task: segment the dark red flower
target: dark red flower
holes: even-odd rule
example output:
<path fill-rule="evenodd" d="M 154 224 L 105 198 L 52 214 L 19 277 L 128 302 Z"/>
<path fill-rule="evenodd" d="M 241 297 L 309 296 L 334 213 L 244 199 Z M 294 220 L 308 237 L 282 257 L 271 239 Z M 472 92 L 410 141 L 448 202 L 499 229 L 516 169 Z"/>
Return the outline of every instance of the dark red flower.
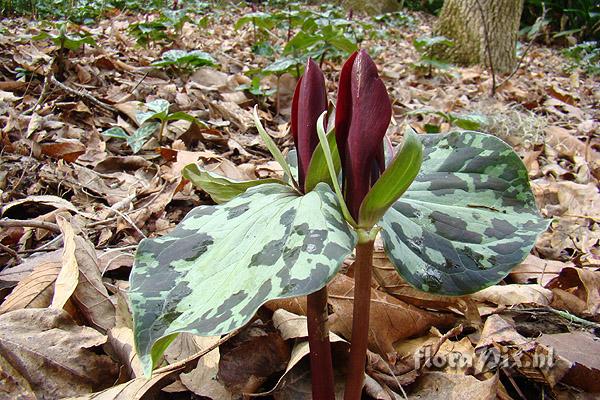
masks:
<path fill-rule="evenodd" d="M 323 112 L 327 110 L 327 96 L 324 76 L 318 65 L 310 58 L 307 63 L 303 77 L 298 82 L 295 91 L 292 103 L 291 129 L 298 157 L 298 177 L 300 188 L 304 189 L 304 183 L 306 175 L 312 155 L 319 142 L 316 127 L 318 118 Z"/>
<path fill-rule="evenodd" d="M 343 66 L 340 77 L 335 121 L 336 139 L 342 166 L 344 196 L 350 212 L 354 219 L 358 219 L 360 206 L 364 198 L 385 168 L 383 148 L 383 140 L 392 115 L 391 103 L 384 84 L 378 75 L 376 66 L 365 50 L 361 50 L 353 54 Z"/>

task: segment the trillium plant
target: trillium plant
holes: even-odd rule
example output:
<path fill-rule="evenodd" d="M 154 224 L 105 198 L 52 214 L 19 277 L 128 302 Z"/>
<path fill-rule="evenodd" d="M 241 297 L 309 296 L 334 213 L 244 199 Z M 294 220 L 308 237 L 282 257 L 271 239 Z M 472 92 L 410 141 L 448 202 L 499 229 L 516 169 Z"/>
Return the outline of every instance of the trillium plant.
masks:
<path fill-rule="evenodd" d="M 547 228 L 547 222 L 539 216 L 523 162 L 510 146 L 494 136 L 472 131 L 460 131 L 443 134 L 417 135 L 409 128 L 400 147 L 395 151 L 385 136 L 392 114 L 390 98 L 371 58 L 363 49 L 353 54 L 344 64 L 340 74 L 335 117 L 327 114 L 328 104 L 324 77 L 318 66 L 310 59 L 295 91 L 292 106 L 291 131 L 296 149 L 285 158 L 261 125 L 255 108 L 254 116 L 259 133 L 282 168 L 287 178 L 237 182 L 190 164 L 183 175 L 210 194 L 217 205 L 203 205 L 192 210 L 168 236 L 142 240 L 136 254 L 130 284 L 136 348 L 148 376 L 178 332 L 208 336 L 225 334 L 248 323 L 261 305 L 273 299 L 307 296 L 307 315 L 314 399 L 334 399 L 333 373 L 327 326 L 327 283 L 335 276 L 344 260 L 355 251 L 354 274 L 355 279 L 353 323 L 345 399 L 359 399 L 363 385 L 367 346 L 373 245 L 379 232 L 388 256 L 400 275 L 413 286 L 427 292 L 448 295 L 465 295 L 497 283 L 528 254 L 538 234 Z"/>

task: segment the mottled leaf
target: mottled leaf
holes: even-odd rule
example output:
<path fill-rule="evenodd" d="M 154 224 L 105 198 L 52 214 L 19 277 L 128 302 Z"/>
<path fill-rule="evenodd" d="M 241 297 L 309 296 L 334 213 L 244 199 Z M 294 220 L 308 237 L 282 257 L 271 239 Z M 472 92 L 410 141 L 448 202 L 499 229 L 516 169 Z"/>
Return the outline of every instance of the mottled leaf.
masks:
<path fill-rule="evenodd" d="M 190 180 L 194 185 L 200 188 L 210 195 L 213 200 L 217 203 L 224 203 L 232 199 L 245 192 L 248 188 L 269 183 L 283 183 L 282 181 L 272 178 L 256 180 L 247 180 L 241 181 L 230 178 L 208 171 L 196 164 L 189 164 L 182 170 L 182 174 L 185 178 Z"/>
<path fill-rule="evenodd" d="M 336 273 L 345 257 L 353 250 L 356 237 L 343 220 L 336 197 L 326 184 L 321 184 L 303 197 L 286 185 L 268 184 L 254 187 L 223 205 L 196 207 L 170 234 L 160 238 L 143 240 L 138 247 L 130 281 L 130 296 L 133 312 L 136 346 L 147 375 L 177 333 L 186 332 L 204 336 L 223 334 L 245 324 L 266 300 L 306 295 L 323 287 Z"/>
<path fill-rule="evenodd" d="M 512 267 L 521 262 L 529 252 L 539 233 L 546 229 L 548 223 L 538 213 L 525 168 L 519 157 L 506 143 L 495 137 L 480 133 L 463 131 L 440 135 L 420 135 L 424 148 L 423 162 L 420 173 L 401 199 L 391 207 L 380 222 L 386 252 L 400 274 L 412 285 L 422 290 L 443 294 L 457 295 L 475 292 L 496 283 L 506 276 Z"/>

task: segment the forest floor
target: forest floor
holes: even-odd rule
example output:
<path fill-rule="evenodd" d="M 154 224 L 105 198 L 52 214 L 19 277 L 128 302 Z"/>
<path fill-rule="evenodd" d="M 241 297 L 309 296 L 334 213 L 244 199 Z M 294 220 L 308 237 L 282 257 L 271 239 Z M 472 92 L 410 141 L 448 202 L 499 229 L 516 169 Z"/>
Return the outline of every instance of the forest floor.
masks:
<path fill-rule="evenodd" d="M 289 134 L 290 105 L 296 79 L 287 73 L 279 79 L 279 94 L 259 98 L 239 88 L 251 82 L 244 72 L 271 64 L 269 58 L 252 53 L 255 32 L 250 24 L 234 30 L 234 22 L 252 9 L 234 8 L 215 12 L 205 27 L 187 21 L 171 46 L 138 47 L 126 28 L 145 16 L 116 12 L 83 29 L 94 37 L 97 45 L 69 52 L 62 76 L 56 73 L 57 47 L 49 40 L 32 40 L 45 26 L 29 19 L 17 18 L 0 20 L 0 128 L 2 144 L 0 167 L 1 228 L 0 240 L 0 398 L 23 399 L 77 397 L 89 399 L 190 398 L 233 399 L 244 393 L 264 393 L 266 399 L 310 399 L 307 353 L 301 351 L 302 300 L 267 303 L 248 327 L 223 339 L 181 335 L 167 351 L 160 369 L 146 381 L 133 348 L 132 324 L 126 293 L 136 245 L 145 237 L 157 237 L 169 232 L 195 206 L 214 203 L 208 196 L 182 177 L 182 168 L 191 162 L 232 178 L 252 179 L 282 175 L 254 128 L 252 109 L 256 103 L 268 132 L 284 152 L 294 145 Z M 581 72 L 566 73 L 561 50 L 533 44 L 515 74 L 491 96 L 492 77 L 484 67 L 455 67 L 429 75 L 413 68 L 419 57 L 411 41 L 429 33 L 435 17 L 407 12 L 412 24 L 385 27 L 388 37 L 362 42 L 377 64 L 393 103 L 393 120 L 387 133 L 398 144 L 407 123 L 422 134 L 434 125 L 443 133 L 457 128 L 438 114 L 418 112 L 426 109 L 481 119 L 480 130 L 498 136 L 514 147 L 526 165 L 541 214 L 553 221 L 529 255 L 503 282 L 473 295 L 455 298 L 420 294 L 394 275 L 381 247 L 375 255 L 378 282 L 374 282 L 367 389 L 370 399 L 460 399 L 591 399 L 600 389 L 600 192 L 600 81 Z M 160 144 L 156 134 L 135 155 L 124 139 L 103 137 L 102 132 L 118 125 L 131 135 L 137 127 L 136 112 L 155 99 L 168 100 L 171 112 L 184 111 L 207 123 L 205 128 L 184 120 L 169 122 Z M 204 50 L 216 59 L 217 67 L 204 67 L 185 77 L 149 66 L 166 49 Z M 349 340 L 353 278 L 341 274 L 330 284 L 332 332 Z M 325 59 L 323 67 L 332 101 L 342 60 Z M 348 343 L 338 338 L 334 346 L 337 372 L 341 372 Z M 429 344 L 430 365 L 419 365 L 414 355 Z M 273 29 L 272 44 L 284 46 L 287 34 Z M 80 275 L 70 276 L 60 271 L 75 263 Z M 274 89 L 278 80 L 271 75 L 262 82 Z M 552 358 L 552 365 L 543 365 L 544 356 Z M 449 362 L 454 354 L 464 363 Z"/>

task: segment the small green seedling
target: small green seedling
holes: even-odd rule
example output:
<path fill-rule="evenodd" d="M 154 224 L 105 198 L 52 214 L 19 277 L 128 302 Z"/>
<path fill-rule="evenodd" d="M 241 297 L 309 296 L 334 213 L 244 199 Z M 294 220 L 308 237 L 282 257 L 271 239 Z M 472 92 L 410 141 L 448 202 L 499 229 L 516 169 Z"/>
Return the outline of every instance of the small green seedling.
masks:
<path fill-rule="evenodd" d="M 442 70 L 450 69 L 452 65 L 444 60 L 436 57 L 433 54 L 434 47 L 439 46 L 443 46 L 450 47 L 454 46 L 454 42 L 451 40 L 443 36 L 436 36 L 434 37 L 421 37 L 414 40 L 413 44 L 415 48 L 420 55 L 420 59 L 413 65 L 418 69 L 422 69 L 427 71 L 427 76 L 431 77 L 433 73 L 433 69 L 436 68 Z"/>
<path fill-rule="evenodd" d="M 206 127 L 204 123 L 186 112 L 180 112 L 168 113 L 170 104 L 167 100 L 159 99 L 145 104 L 149 111 L 136 113 L 136 118 L 139 128 L 130 136 L 122 127 L 114 127 L 109 129 L 102 133 L 103 136 L 121 139 L 125 140 L 135 154 L 139 152 L 146 143 L 150 137 L 158 131 L 158 141 L 161 142 L 166 126 L 169 121 L 184 120 Z"/>
<path fill-rule="evenodd" d="M 31 40 L 50 40 L 57 48 L 56 62 L 58 67 L 57 76 L 62 77 L 64 74 L 66 59 L 70 51 L 76 51 L 82 48 L 86 45 L 95 46 L 96 44 L 95 40 L 89 33 L 78 31 L 68 31 L 68 22 L 62 21 L 53 24 L 58 33 L 53 33 L 50 31 L 43 31 L 37 35 L 33 36 Z"/>
<path fill-rule="evenodd" d="M 591 76 L 600 75 L 600 48 L 597 43 L 599 42 L 591 41 L 581 43 L 563 50 L 563 55 L 569 60 L 566 67 L 566 71 L 570 73 L 578 69 Z"/>
<path fill-rule="evenodd" d="M 138 45 L 145 47 L 152 43 L 156 43 L 162 45 L 175 41 L 180 36 L 184 23 L 190 19 L 187 15 L 187 9 L 180 10 L 162 10 L 160 17 L 152 21 L 133 23 L 128 29 L 129 34 L 134 37 Z"/>
<path fill-rule="evenodd" d="M 197 50 L 190 51 L 180 50 L 169 50 L 162 54 L 161 59 L 155 61 L 150 65 L 170 70 L 181 76 L 190 74 L 200 67 L 207 66 L 216 66 L 216 60 L 209 54 L 205 52 Z"/>

